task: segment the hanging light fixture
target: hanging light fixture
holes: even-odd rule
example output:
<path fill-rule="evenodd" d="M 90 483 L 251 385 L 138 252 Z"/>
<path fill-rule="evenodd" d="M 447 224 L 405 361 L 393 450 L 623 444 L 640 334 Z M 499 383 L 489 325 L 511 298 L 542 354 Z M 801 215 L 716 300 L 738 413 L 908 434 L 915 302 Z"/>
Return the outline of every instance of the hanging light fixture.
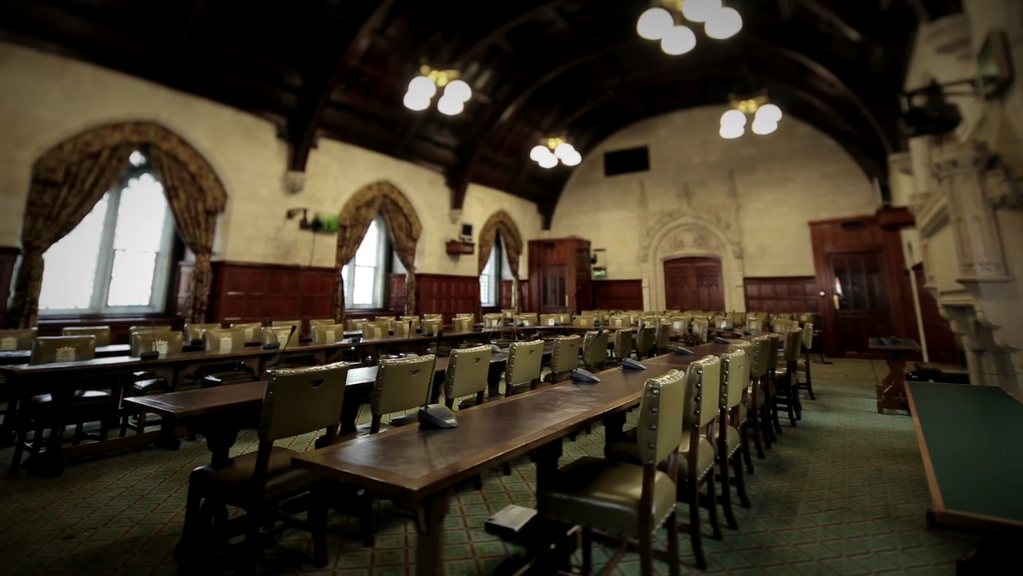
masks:
<path fill-rule="evenodd" d="M 435 70 L 424 64 L 420 70 L 420 74 L 411 80 L 403 100 L 404 105 L 410 110 L 419 111 L 428 109 L 439 88 L 443 88 L 443 93 L 437 104 L 438 111 L 446 115 L 456 115 L 464 111 L 464 104 L 471 98 L 472 90 L 466 82 L 458 79 L 460 73 L 456 70 Z"/>
<path fill-rule="evenodd" d="M 766 89 L 744 97 L 738 97 L 732 96 L 731 103 L 732 108 L 723 113 L 721 117 L 719 135 L 724 139 L 734 139 L 740 137 L 745 133 L 745 128 L 748 122 L 748 115 L 753 115 L 752 132 L 757 135 L 767 135 L 776 131 L 783 114 L 780 108 L 776 105 L 768 102 Z"/>
<path fill-rule="evenodd" d="M 637 32 L 641 38 L 660 42 L 662 51 L 670 55 L 681 55 L 693 50 L 697 43 L 695 34 L 689 27 L 675 23 L 684 19 L 690 22 L 704 25 L 704 31 L 707 36 L 714 39 L 727 39 L 738 33 L 742 27 L 742 18 L 738 11 L 732 8 L 722 6 L 722 0 L 656 0 L 655 5 L 642 13 L 637 22 Z"/>
<path fill-rule="evenodd" d="M 581 163 L 582 158 L 580 153 L 569 143 L 562 137 L 544 138 L 541 144 L 533 147 L 530 152 L 530 158 L 543 168 L 548 169 L 553 168 L 560 163 L 570 167 L 576 166 Z"/>

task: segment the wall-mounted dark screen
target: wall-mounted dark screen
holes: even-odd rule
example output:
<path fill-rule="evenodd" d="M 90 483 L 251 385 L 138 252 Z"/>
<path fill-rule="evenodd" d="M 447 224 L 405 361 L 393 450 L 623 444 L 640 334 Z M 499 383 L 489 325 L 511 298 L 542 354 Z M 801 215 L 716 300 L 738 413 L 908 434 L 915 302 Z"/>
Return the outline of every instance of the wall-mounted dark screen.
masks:
<path fill-rule="evenodd" d="M 604 158 L 605 176 L 611 176 L 630 173 L 648 171 L 649 169 L 649 158 L 648 147 L 644 146 L 643 147 L 606 152 Z"/>

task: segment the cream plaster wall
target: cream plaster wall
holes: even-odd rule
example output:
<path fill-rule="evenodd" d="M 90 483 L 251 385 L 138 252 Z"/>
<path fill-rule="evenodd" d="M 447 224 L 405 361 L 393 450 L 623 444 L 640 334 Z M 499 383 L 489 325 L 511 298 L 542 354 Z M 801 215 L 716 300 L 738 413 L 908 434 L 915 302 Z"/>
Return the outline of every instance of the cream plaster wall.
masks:
<path fill-rule="evenodd" d="M 449 193 L 441 174 L 380 154 L 332 140 L 321 140 L 309 159 L 305 189 L 296 195 L 285 191 L 282 183 L 287 161 L 287 144 L 276 137 L 275 125 L 256 116 L 107 69 L 0 42 L 0 166 L 0 246 L 17 246 L 33 160 L 52 146 L 84 130 L 107 123 L 134 120 L 148 120 L 161 123 L 187 140 L 203 154 L 221 177 L 231 198 L 218 228 L 214 259 L 324 266 L 334 265 L 334 235 L 315 235 L 299 230 L 297 222 L 285 220 L 286 209 L 296 207 L 335 212 L 361 187 L 384 178 L 392 182 L 408 196 L 424 225 L 417 255 L 417 270 L 428 273 L 476 275 L 476 257 L 451 258 L 444 253 L 444 242 L 457 235 L 459 222 L 472 222 L 478 231 L 492 213 L 503 208 L 516 221 L 525 240 L 539 236 L 540 218 L 534 204 L 490 188 L 470 186 L 461 219 L 453 223 L 449 217 Z M 528 269 L 524 258 L 519 266 L 523 277 Z"/>

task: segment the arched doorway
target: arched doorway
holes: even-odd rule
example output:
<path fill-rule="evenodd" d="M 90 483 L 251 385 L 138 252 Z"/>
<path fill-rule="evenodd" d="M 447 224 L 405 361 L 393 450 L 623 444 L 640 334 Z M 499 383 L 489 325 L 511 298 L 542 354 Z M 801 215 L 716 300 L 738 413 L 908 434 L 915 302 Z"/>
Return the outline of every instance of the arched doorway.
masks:
<path fill-rule="evenodd" d="M 664 261 L 665 296 L 666 310 L 725 310 L 725 302 L 721 260 L 716 258 L 698 257 L 683 257 Z"/>

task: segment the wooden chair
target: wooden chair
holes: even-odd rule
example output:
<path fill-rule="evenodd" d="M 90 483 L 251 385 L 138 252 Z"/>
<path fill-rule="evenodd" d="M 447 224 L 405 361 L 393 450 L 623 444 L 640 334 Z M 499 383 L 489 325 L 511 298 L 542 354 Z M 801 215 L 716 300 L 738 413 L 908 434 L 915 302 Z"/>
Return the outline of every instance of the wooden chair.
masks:
<path fill-rule="evenodd" d="M 580 315 L 575 318 L 572 322 L 572 326 L 587 327 L 591 327 L 595 325 L 596 318 L 592 316 L 584 316 Z"/>
<path fill-rule="evenodd" d="M 803 389 L 807 390 L 810 400 L 815 400 L 815 395 L 812 387 L 811 366 L 811 351 L 813 346 L 814 334 L 814 324 L 808 321 L 803 324 L 802 331 L 802 344 L 804 351 L 804 358 L 799 360 L 796 366 L 798 372 L 805 372 L 805 382 L 801 383 L 798 380 L 798 373 L 795 379 L 797 391 Z"/>
<path fill-rule="evenodd" d="M 501 313 L 489 313 L 484 315 L 484 327 L 489 329 L 492 328 L 497 328 L 503 326 L 504 322 L 504 315 Z"/>
<path fill-rule="evenodd" d="M 433 380 L 436 355 L 430 355 L 392 359 L 380 359 L 376 378 L 370 400 L 372 415 L 369 433 L 374 434 L 381 431 L 382 416 L 410 410 L 420 407 L 429 400 L 428 396 Z M 397 427 L 418 422 L 417 413 L 413 413 L 391 418 L 388 424 Z"/>
<path fill-rule="evenodd" d="M 544 342 L 540 340 L 528 342 L 516 342 L 510 343 L 504 378 L 505 382 L 505 397 L 513 395 L 516 390 L 528 385 L 530 389 L 535 389 L 537 383 L 540 379 L 542 370 Z"/>
<path fill-rule="evenodd" d="M 575 369 L 578 365 L 579 353 L 582 343 L 582 338 L 576 334 L 571 336 L 559 336 L 554 339 L 554 344 L 551 361 L 551 371 L 544 376 L 544 381 L 551 383 L 555 383 L 569 380 L 571 371 Z"/>
<path fill-rule="evenodd" d="M 745 353 L 745 372 L 744 376 L 745 382 L 742 393 L 741 402 L 738 407 L 737 414 L 737 419 L 731 419 L 729 423 L 740 430 L 741 454 L 746 466 L 746 470 L 751 476 L 754 472 L 750 447 L 749 407 L 752 394 L 751 377 L 753 357 L 753 342 L 746 340 L 733 340 L 730 346 L 730 352 L 741 350 Z M 725 383 L 723 379 L 723 387 Z"/>
<path fill-rule="evenodd" d="M 583 362 L 586 370 L 593 371 L 598 371 L 602 369 L 607 362 L 608 354 L 608 333 L 605 331 L 600 332 L 594 331 L 588 331 L 585 334 L 582 346 L 583 353 Z"/>
<path fill-rule="evenodd" d="M 785 339 L 784 357 L 785 365 L 777 367 L 774 373 L 775 393 L 775 404 L 777 410 L 784 409 L 788 415 L 791 427 L 796 427 L 797 420 L 801 418 L 801 407 L 799 403 L 797 362 L 801 359 L 803 354 L 802 345 L 803 334 L 801 329 L 795 328 L 784 335 Z"/>
<path fill-rule="evenodd" d="M 232 361 L 221 365 L 206 367 L 202 370 L 201 386 L 205 388 L 255 381 L 257 376 L 251 369 L 240 362 Z M 210 328 L 202 331 L 203 352 L 210 355 L 221 354 L 243 349 L 245 345 L 245 332 L 241 329 Z M 277 335 L 272 328 L 262 327 L 261 332 L 261 341 L 264 345 L 268 343 L 277 341 Z M 282 338 L 286 338 L 289 328 L 277 328 L 283 333 Z"/>
<path fill-rule="evenodd" d="M 483 404 L 488 383 L 488 377 L 492 352 L 490 345 L 483 345 L 470 348 L 455 349 L 451 351 L 448 365 L 445 374 L 444 388 L 445 404 L 448 408 L 452 408 L 456 398 L 475 394 L 475 405 Z"/>
<path fill-rule="evenodd" d="M 424 317 L 422 324 L 422 335 L 436 335 L 442 328 L 441 320 L 436 318 L 428 318 Z"/>
<path fill-rule="evenodd" d="M 758 459 L 765 459 L 764 447 L 770 448 L 772 435 L 769 421 L 770 417 L 767 405 L 767 382 L 769 375 L 769 356 L 777 354 L 771 347 L 771 340 L 766 336 L 760 336 L 752 339 L 752 352 L 750 366 L 750 382 L 748 401 L 748 418 L 752 424 L 749 429 L 754 439 Z"/>
<path fill-rule="evenodd" d="M 776 440 L 775 433 L 780 434 L 782 433 L 778 411 L 778 407 L 777 396 L 778 392 L 775 375 L 778 368 L 780 334 L 772 332 L 766 335 L 771 342 L 771 348 L 772 352 L 768 357 L 768 370 L 766 390 L 766 397 L 769 414 L 769 425 L 768 430 L 772 434 L 771 438 L 772 442 Z"/>
<path fill-rule="evenodd" d="M 181 354 L 183 347 L 183 336 L 181 332 L 173 331 L 164 332 L 148 332 L 131 334 L 130 351 L 130 356 L 137 357 L 146 352 L 156 352 L 162 357 L 171 354 Z M 152 371 L 141 371 L 133 373 L 131 385 L 124 387 L 123 397 L 135 397 L 170 392 L 173 388 L 173 373 L 168 377 Z M 146 425 L 146 413 L 121 408 L 121 421 L 120 436 L 125 436 L 129 428 L 139 433 L 144 432 Z M 136 424 L 131 423 L 132 418 L 137 415 Z"/>
<path fill-rule="evenodd" d="M 111 336 L 111 331 L 109 326 L 88 326 L 86 327 L 66 327 L 62 329 L 62 336 L 86 336 L 91 335 L 95 337 L 96 347 L 107 346 L 110 344 Z"/>
<path fill-rule="evenodd" d="M 473 327 L 473 318 L 469 317 L 457 317 L 453 319 L 453 331 L 457 333 L 471 332 Z"/>
<path fill-rule="evenodd" d="M 734 485 L 742 507 L 748 508 L 750 503 L 746 492 L 743 473 L 742 451 L 744 444 L 748 455 L 748 441 L 744 442 L 746 428 L 743 422 L 740 407 L 749 382 L 749 359 L 744 350 L 738 349 L 731 352 L 721 355 L 721 384 L 719 424 L 716 439 L 716 455 L 722 482 L 722 506 L 728 527 L 732 529 L 738 528 L 732 507 L 731 494 L 731 486 Z"/>
<path fill-rule="evenodd" d="M 262 323 L 256 322 L 252 323 L 232 323 L 229 328 L 240 330 L 243 332 L 244 341 L 246 345 L 252 345 L 261 343 L 262 331 Z"/>
<path fill-rule="evenodd" d="M 330 324 L 319 323 L 311 325 L 311 332 L 312 342 L 316 344 L 329 344 L 337 342 L 344 339 L 344 326 L 341 324 Z"/>
<path fill-rule="evenodd" d="M 384 338 L 390 335 L 390 323 L 387 321 L 367 321 L 362 326 L 362 337 L 365 339 L 379 339 Z"/>
<path fill-rule="evenodd" d="M 654 352 L 654 346 L 656 342 L 656 327 L 652 326 L 644 326 L 640 325 L 635 340 L 635 348 L 638 360 L 652 356 Z"/>
<path fill-rule="evenodd" d="M 399 321 L 407 324 L 410 326 L 410 330 L 413 334 L 419 329 L 421 322 L 420 317 L 413 315 L 403 315 L 399 317 Z"/>
<path fill-rule="evenodd" d="M 615 331 L 613 351 L 613 356 L 616 363 L 621 363 L 622 360 L 631 356 L 633 341 L 633 335 L 631 330 L 627 328 Z"/>
<path fill-rule="evenodd" d="M 658 355 L 667 353 L 671 338 L 672 325 L 666 319 L 656 325 L 654 349 Z"/>
<path fill-rule="evenodd" d="M 366 324 L 367 320 L 363 318 L 358 319 L 350 319 L 346 321 L 346 330 L 351 331 L 362 331 L 365 324 Z"/>
<path fill-rule="evenodd" d="M 287 448 L 273 446 L 275 441 L 326 428 L 328 443 L 333 443 L 339 425 L 349 365 L 340 362 L 317 367 L 269 371 L 258 430 L 259 450 L 236 456 L 222 466 L 205 465 L 195 469 L 190 475 L 182 539 L 176 553 L 179 562 L 186 566 L 208 561 L 207 551 L 213 542 L 223 542 L 232 535 L 231 523 L 241 524 L 245 539 L 242 544 L 248 561 L 253 563 L 263 537 L 290 527 L 299 527 L 313 534 L 314 563 L 321 568 L 327 561 L 326 538 L 327 482 L 314 472 L 294 467 L 291 459 L 299 454 Z M 226 505 L 245 510 L 245 515 L 230 522 L 211 522 L 212 518 L 226 518 Z M 307 513 L 304 521 L 296 517 L 296 509 Z"/>
<path fill-rule="evenodd" d="M 541 485 L 537 495 L 540 521 L 555 521 L 580 526 L 582 530 L 582 574 L 589 574 L 592 568 L 593 529 L 624 540 L 638 541 L 642 575 L 653 575 L 654 533 L 666 523 L 668 532 L 667 553 L 670 572 L 674 576 L 680 573 L 677 512 L 679 458 L 678 449 L 683 440 L 683 411 L 686 395 L 685 374 L 674 370 L 663 376 L 646 381 L 641 402 L 637 435 L 631 444 L 629 461 L 583 457 L 561 468 L 551 480 Z M 547 567 L 543 565 L 549 545 L 545 538 L 547 531 L 541 530 L 541 573 L 546 573 Z M 620 556 L 616 556 L 601 573 L 608 573 Z"/>

